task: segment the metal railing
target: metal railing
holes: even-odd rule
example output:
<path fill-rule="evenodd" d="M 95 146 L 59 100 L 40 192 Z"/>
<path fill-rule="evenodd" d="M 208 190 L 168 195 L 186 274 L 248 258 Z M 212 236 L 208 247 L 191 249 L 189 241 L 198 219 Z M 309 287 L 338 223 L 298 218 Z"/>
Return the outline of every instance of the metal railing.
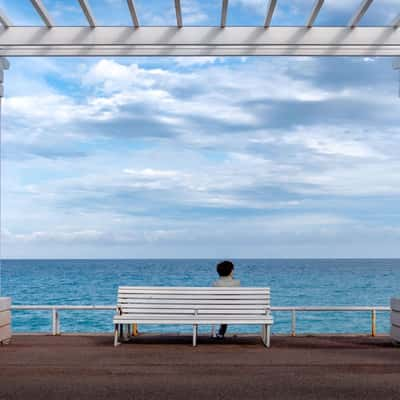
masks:
<path fill-rule="evenodd" d="M 297 313 L 300 312 L 371 312 L 371 336 L 376 336 L 377 312 L 390 312 L 391 308 L 388 306 L 292 306 L 294 307 L 288 306 L 281 307 L 271 307 L 271 311 L 290 312 L 291 314 L 291 335 L 296 337 L 296 331 Z"/>
<path fill-rule="evenodd" d="M 391 310 L 389 306 L 277 306 L 271 307 L 271 311 L 276 312 L 287 312 L 291 313 L 291 336 L 296 336 L 296 330 L 297 314 L 300 312 L 370 312 L 371 316 L 371 336 L 376 336 L 377 312 L 388 312 Z M 61 335 L 59 311 L 66 310 L 85 311 L 105 311 L 116 310 L 116 305 L 12 305 L 11 310 L 35 310 L 33 311 L 44 310 L 51 311 L 52 315 L 52 335 Z"/>
<path fill-rule="evenodd" d="M 80 311 L 84 310 L 97 311 L 105 311 L 116 310 L 117 307 L 113 305 L 12 305 L 11 310 L 32 310 L 36 311 L 45 310 L 51 311 L 52 315 L 52 335 L 61 335 L 60 322 L 59 311 L 64 310 L 71 310 Z"/>

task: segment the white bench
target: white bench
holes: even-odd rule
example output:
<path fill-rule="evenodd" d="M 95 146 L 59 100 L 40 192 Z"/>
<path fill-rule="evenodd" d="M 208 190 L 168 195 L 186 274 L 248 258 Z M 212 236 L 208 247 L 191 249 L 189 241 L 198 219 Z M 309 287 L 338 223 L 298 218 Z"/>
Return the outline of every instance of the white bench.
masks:
<path fill-rule="evenodd" d="M 266 347 L 270 347 L 270 330 L 273 320 L 270 310 L 270 288 L 234 287 L 230 288 L 212 287 L 135 287 L 121 286 L 118 291 L 118 302 L 117 313 L 113 320 L 115 329 L 114 334 L 114 343 L 116 347 L 119 343 L 119 339 L 123 334 L 124 326 L 129 327 L 133 324 L 164 324 L 193 325 L 193 346 L 196 346 L 198 326 L 203 325 L 232 324 L 261 325 L 261 338 Z"/>

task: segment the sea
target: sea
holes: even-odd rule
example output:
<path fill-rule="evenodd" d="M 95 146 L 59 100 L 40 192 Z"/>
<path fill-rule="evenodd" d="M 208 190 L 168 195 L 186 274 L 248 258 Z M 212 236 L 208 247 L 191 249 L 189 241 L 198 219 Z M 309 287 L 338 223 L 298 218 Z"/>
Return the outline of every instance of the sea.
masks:
<path fill-rule="evenodd" d="M 215 267 L 218 259 L 178 259 L 32 260 L 3 260 L 1 268 L 1 296 L 11 296 L 14 305 L 115 305 L 118 285 L 167 286 L 210 286 L 217 277 Z M 271 302 L 273 306 L 389 306 L 391 297 L 400 295 L 400 259 L 238 259 L 233 261 L 235 265 L 235 278 L 240 279 L 242 287 L 271 287 Z M 297 333 L 368 333 L 371 329 L 371 312 L 297 312 Z M 112 332 L 113 311 L 76 311 L 62 310 L 60 314 L 62 332 Z M 15 310 L 12 315 L 12 324 L 14 332 L 49 332 L 51 328 L 51 311 L 29 311 Z M 274 312 L 273 333 L 289 333 L 291 328 L 291 314 L 284 312 Z M 190 326 L 139 326 L 140 332 L 160 332 L 183 333 L 192 331 Z M 377 333 L 389 333 L 389 312 L 379 312 L 377 316 Z M 249 326 L 229 326 L 230 333 L 256 333 L 260 328 Z M 207 332 L 211 327 L 201 327 L 200 332 Z"/>

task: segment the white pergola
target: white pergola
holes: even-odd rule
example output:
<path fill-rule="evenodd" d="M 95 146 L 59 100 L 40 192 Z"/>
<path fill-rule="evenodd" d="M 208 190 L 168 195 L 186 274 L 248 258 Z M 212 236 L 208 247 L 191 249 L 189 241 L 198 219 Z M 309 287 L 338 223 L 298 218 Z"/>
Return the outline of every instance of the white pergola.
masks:
<path fill-rule="evenodd" d="M 7 16 L 6 11 L 0 10 L 0 56 L 169 56 L 343 56 L 400 56 L 400 0 L 399 4 L 399 15 L 392 21 L 388 21 L 387 25 L 370 27 L 360 26 L 360 22 L 374 0 L 363 0 L 358 8 L 349 17 L 347 25 L 338 27 L 324 26 L 315 26 L 320 11 L 324 5 L 324 0 L 316 0 L 303 26 L 274 26 L 274 16 L 277 0 L 266 0 L 266 7 L 264 24 L 259 26 L 229 26 L 229 0 L 221 0 L 221 12 L 220 25 L 197 27 L 185 25 L 180 0 L 169 0 L 176 13 L 176 26 L 142 26 L 133 0 L 127 0 L 126 12 L 130 14 L 132 21 L 131 26 L 99 26 L 93 13 L 88 0 L 77 0 L 87 20 L 87 26 L 59 26 L 55 24 L 52 17 L 41 0 L 31 0 L 32 5 L 43 22 L 43 26 L 16 26 Z"/>

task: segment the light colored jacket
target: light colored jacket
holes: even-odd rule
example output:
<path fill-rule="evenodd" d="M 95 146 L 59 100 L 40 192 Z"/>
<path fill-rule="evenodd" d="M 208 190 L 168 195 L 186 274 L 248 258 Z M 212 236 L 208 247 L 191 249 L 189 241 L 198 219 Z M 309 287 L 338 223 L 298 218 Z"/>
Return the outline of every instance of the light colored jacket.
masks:
<path fill-rule="evenodd" d="M 220 277 L 218 280 L 214 281 L 212 286 L 215 287 L 236 287 L 240 286 L 240 280 L 235 279 L 234 280 L 232 276 L 229 276 L 225 277 Z"/>

